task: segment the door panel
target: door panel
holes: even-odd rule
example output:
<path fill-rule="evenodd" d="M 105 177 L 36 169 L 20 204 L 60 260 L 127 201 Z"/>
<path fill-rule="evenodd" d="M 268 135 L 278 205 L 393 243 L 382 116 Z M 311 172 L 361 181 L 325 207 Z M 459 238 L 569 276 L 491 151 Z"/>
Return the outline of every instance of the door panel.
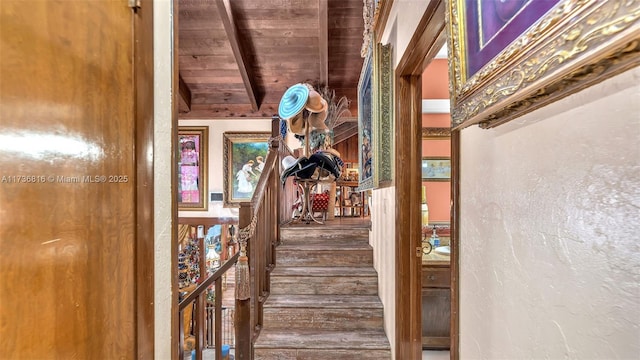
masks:
<path fill-rule="evenodd" d="M 72 358 L 115 359 L 135 357 L 135 271 L 134 262 L 135 218 L 134 106 L 132 49 L 133 45 L 132 12 L 125 1 L 44 1 L 0 0 L 0 250 L 0 347 L 3 359 L 49 359 Z"/>

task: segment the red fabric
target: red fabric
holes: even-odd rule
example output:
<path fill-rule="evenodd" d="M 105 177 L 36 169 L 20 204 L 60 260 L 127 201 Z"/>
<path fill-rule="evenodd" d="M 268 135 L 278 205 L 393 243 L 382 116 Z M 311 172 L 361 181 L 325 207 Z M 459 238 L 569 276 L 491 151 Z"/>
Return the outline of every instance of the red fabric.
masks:
<path fill-rule="evenodd" d="M 323 193 L 321 194 L 311 194 L 312 210 L 312 211 L 317 212 L 324 212 L 328 210 L 329 195 L 327 193 Z"/>

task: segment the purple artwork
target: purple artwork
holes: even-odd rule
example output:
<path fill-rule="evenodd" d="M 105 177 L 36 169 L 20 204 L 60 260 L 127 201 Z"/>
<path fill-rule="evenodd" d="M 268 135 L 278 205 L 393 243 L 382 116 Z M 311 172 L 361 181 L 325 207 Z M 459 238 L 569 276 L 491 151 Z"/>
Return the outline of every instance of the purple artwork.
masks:
<path fill-rule="evenodd" d="M 476 0 L 474 1 L 464 1 L 466 8 L 466 19 L 467 79 L 472 76 L 535 23 L 561 0 Z"/>
<path fill-rule="evenodd" d="M 179 201 L 183 203 L 197 203 L 200 201 L 199 174 L 199 159 L 200 139 L 198 135 L 180 135 L 181 154 L 180 159 L 179 184 Z"/>

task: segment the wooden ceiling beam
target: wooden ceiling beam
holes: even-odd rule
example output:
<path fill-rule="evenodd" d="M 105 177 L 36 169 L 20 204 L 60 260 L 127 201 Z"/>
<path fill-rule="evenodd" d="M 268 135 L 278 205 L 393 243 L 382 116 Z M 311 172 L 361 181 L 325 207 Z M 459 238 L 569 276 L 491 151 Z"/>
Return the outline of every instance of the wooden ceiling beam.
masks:
<path fill-rule="evenodd" d="M 181 75 L 179 75 L 179 89 L 180 109 L 184 111 L 190 111 L 191 109 L 191 105 L 192 95 L 190 89 L 183 79 Z"/>
<path fill-rule="evenodd" d="M 249 104 L 244 105 L 238 104 L 212 104 L 208 105 L 198 104 L 193 104 L 192 108 L 190 112 L 180 112 L 178 116 L 181 119 L 212 119 L 210 120 L 235 118 L 236 119 L 255 119 L 262 118 L 269 119 L 278 113 L 278 103 L 263 103 L 258 111 L 255 111 L 250 108 Z"/>
<path fill-rule="evenodd" d="M 318 0 L 319 11 L 318 12 L 319 28 L 318 32 L 319 40 L 319 55 L 320 71 L 320 75 L 319 79 L 321 84 L 328 86 L 328 46 L 329 48 L 328 39 L 329 34 L 328 25 L 328 0 Z"/>
<path fill-rule="evenodd" d="M 230 0 L 216 0 L 217 7 L 231 46 L 234 55 L 248 95 L 252 109 L 256 112 L 260 107 L 260 101 L 258 98 L 258 90 L 253 72 L 247 61 L 248 57 L 244 51 L 239 40 L 238 31 L 233 15 L 231 7 Z"/>

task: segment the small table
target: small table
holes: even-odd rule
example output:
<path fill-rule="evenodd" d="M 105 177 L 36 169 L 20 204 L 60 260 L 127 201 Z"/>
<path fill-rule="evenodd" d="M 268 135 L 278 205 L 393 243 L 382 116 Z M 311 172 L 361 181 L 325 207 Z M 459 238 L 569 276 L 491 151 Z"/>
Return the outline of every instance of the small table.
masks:
<path fill-rule="evenodd" d="M 303 221 L 308 224 L 313 221 L 319 224 L 324 224 L 324 222 L 316 218 L 314 214 L 312 206 L 311 195 L 318 184 L 322 183 L 326 183 L 328 181 L 321 181 L 313 179 L 305 179 L 295 178 L 294 181 L 297 185 L 301 191 L 302 195 L 301 199 L 302 201 L 302 208 L 300 216 L 293 220 L 296 221 Z"/>

